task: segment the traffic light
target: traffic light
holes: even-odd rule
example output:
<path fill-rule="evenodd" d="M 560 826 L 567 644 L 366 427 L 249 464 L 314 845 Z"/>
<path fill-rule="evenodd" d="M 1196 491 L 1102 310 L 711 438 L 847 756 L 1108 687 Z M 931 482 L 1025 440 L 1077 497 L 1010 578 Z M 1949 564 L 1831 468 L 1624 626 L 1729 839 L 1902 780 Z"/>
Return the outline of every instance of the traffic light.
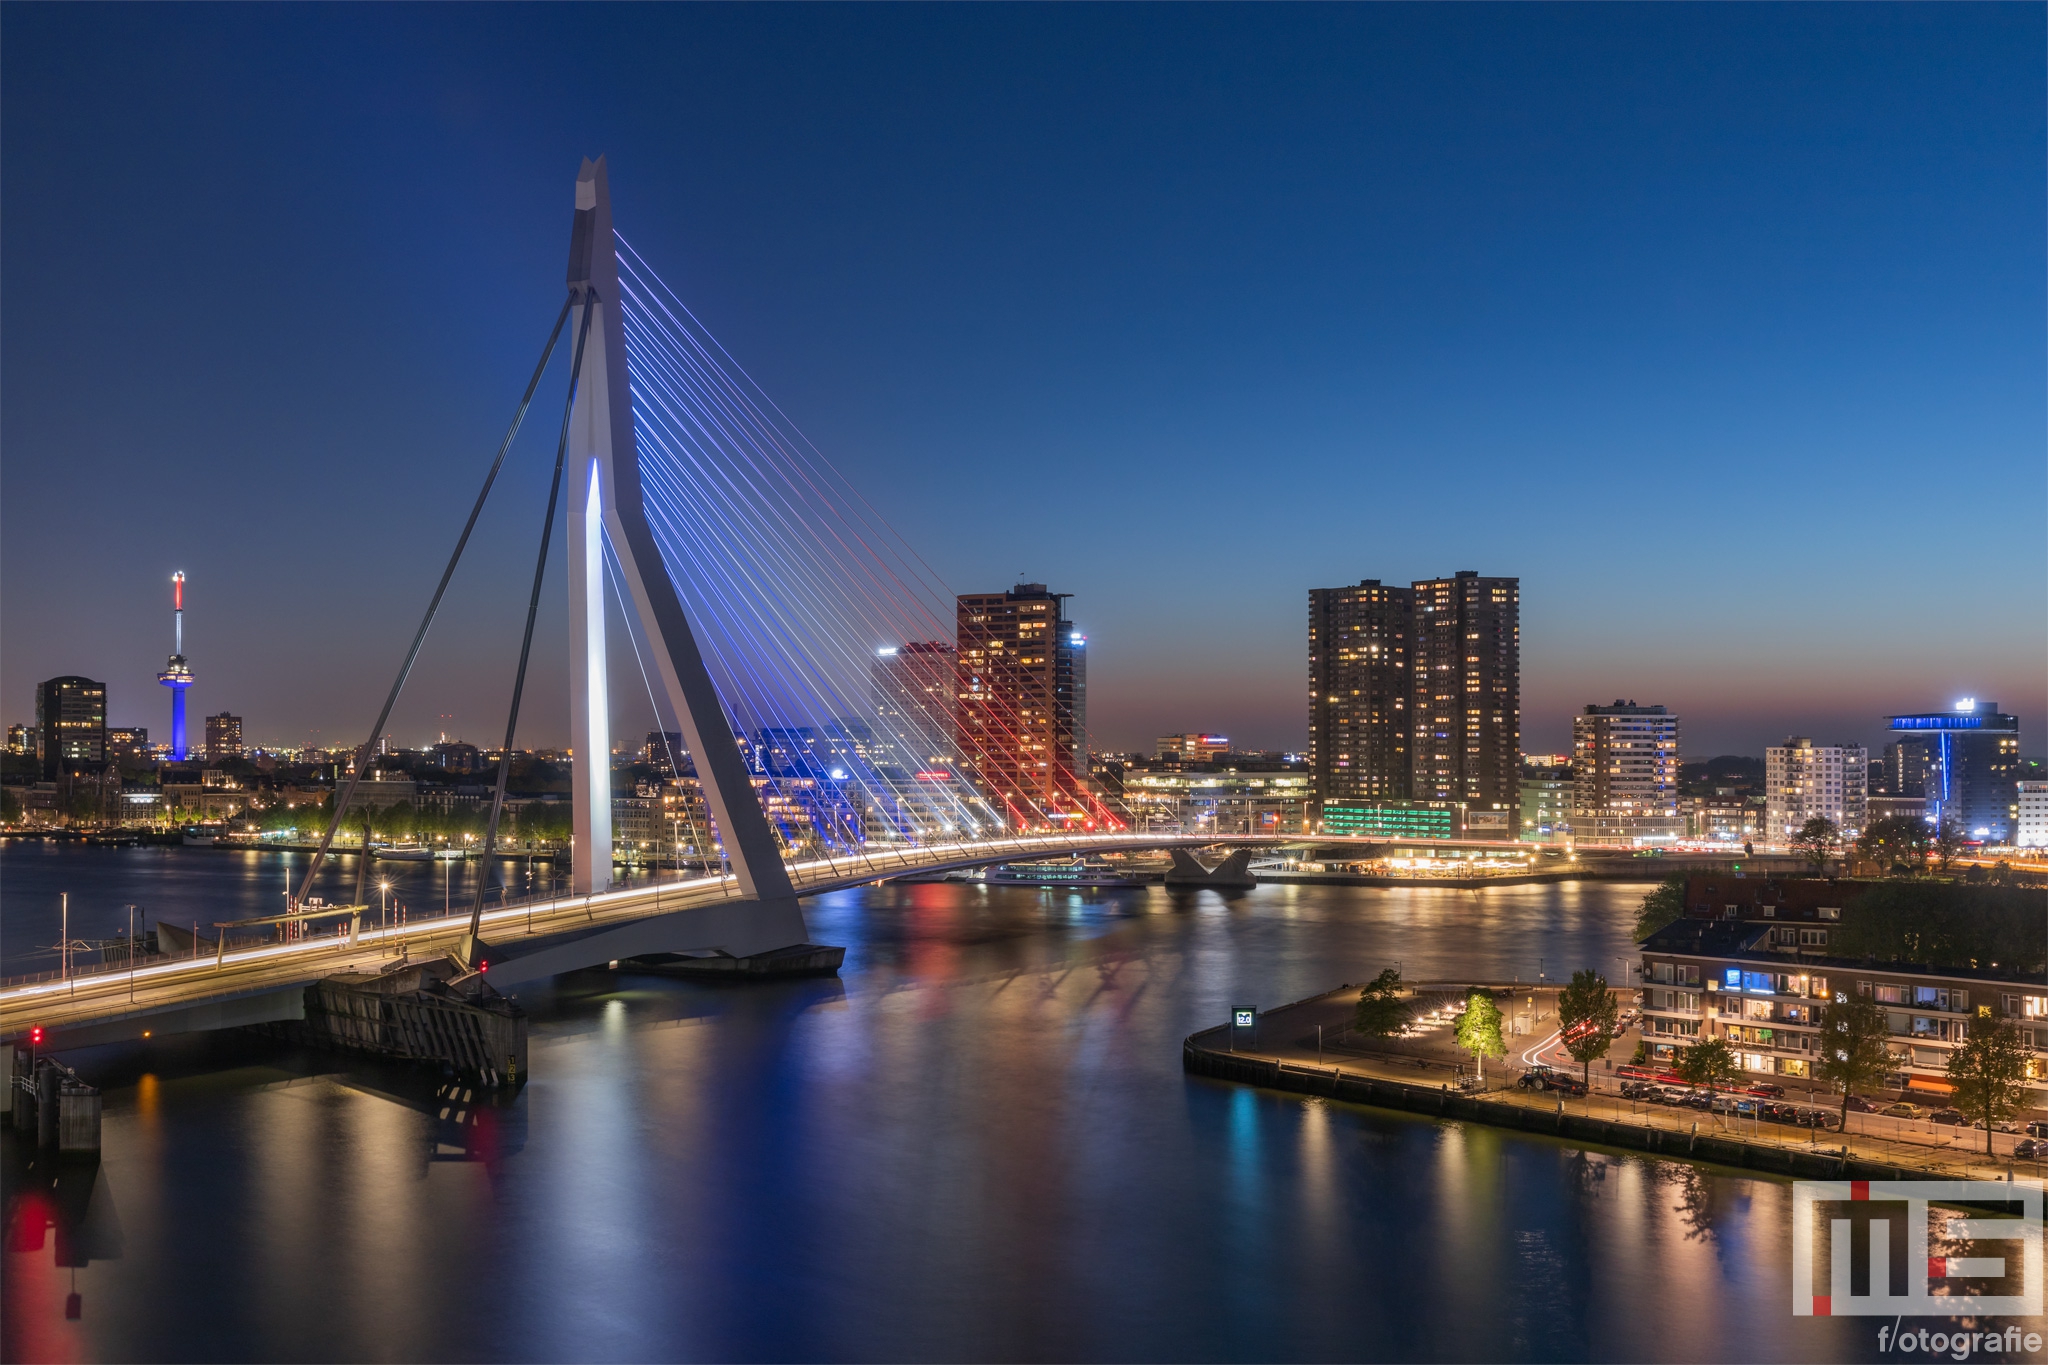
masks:
<path fill-rule="evenodd" d="M 41 1026 L 32 1026 L 29 1038 L 31 1049 L 39 1049 L 43 1043 L 44 1031 Z"/>

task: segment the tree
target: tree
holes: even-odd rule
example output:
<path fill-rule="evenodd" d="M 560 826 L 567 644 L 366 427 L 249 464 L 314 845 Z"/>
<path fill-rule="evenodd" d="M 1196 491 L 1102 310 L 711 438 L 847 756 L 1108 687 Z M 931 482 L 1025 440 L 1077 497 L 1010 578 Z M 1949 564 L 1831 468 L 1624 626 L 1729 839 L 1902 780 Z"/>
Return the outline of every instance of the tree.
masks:
<path fill-rule="evenodd" d="M 1683 916 L 1685 908 L 1686 875 L 1674 874 L 1666 879 L 1644 897 L 1637 914 L 1635 937 L 1639 941 Z"/>
<path fill-rule="evenodd" d="M 1835 821 L 1822 816 L 1816 816 L 1807 820 L 1791 840 L 1794 849 L 1802 853 L 1818 872 L 1824 870 L 1826 862 L 1840 842 L 1840 830 Z"/>
<path fill-rule="evenodd" d="M 1456 1028 L 1456 1038 L 1459 1048 L 1473 1052 L 1480 1080 L 1484 1079 L 1483 1063 L 1486 1056 L 1505 1057 L 1506 1049 L 1502 1036 L 1502 1017 L 1490 994 L 1481 990 L 1473 990 L 1469 996 L 1465 1012 L 1460 1016 Z"/>
<path fill-rule="evenodd" d="M 1739 1077 L 1740 1071 L 1735 1054 L 1725 1039 L 1708 1037 L 1680 1050 L 1674 1062 L 1675 1073 L 1688 1084 L 1706 1086 L 1711 1093 L 1720 1083 L 1731 1082 Z"/>
<path fill-rule="evenodd" d="M 1879 1081 L 1890 1067 L 1885 1012 L 1871 998 L 1838 990 L 1833 1001 L 1818 1010 L 1816 1020 L 1822 1035 L 1812 1068 L 1817 1079 L 1842 1087 L 1842 1127 L 1846 1131 L 1849 1098 L 1857 1087 L 1867 1088 Z"/>
<path fill-rule="evenodd" d="M 1873 822 L 1867 826 L 1857 840 L 1857 847 L 1862 856 L 1877 864 L 1880 872 L 1891 872 L 1903 869 L 1908 875 L 1923 871 L 1932 846 L 1934 832 L 1924 819 L 1914 816 L 1889 816 Z"/>
<path fill-rule="evenodd" d="M 1382 970 L 1374 980 L 1363 987 L 1356 1008 L 1355 1027 L 1358 1032 L 1370 1038 L 1382 1039 L 1398 1034 L 1406 1027 L 1412 1009 L 1401 997 L 1401 973 L 1392 967 Z"/>
<path fill-rule="evenodd" d="M 1991 1132 L 1995 1124 L 2010 1118 L 2026 1103 L 2031 1045 L 2011 1019 L 1982 1006 L 1963 1043 L 1952 1052 L 1947 1065 L 1948 1079 L 1955 1088 L 1954 1107 L 1985 1124 L 1987 1157 L 1993 1155 Z"/>
<path fill-rule="evenodd" d="M 1590 1062 L 1606 1054 L 1618 1032 L 1619 1002 L 1602 976 L 1594 969 L 1583 969 L 1574 973 L 1569 984 L 1560 991 L 1557 1004 L 1560 1029 L 1564 1045 L 1571 1056 L 1582 1064 L 1582 1074 L 1590 1091 Z"/>
<path fill-rule="evenodd" d="M 1946 874 L 1952 861 L 1961 851 L 1965 838 L 1965 833 L 1959 824 L 1951 818 L 1944 817 L 1932 836 L 1932 845 L 1941 872 Z"/>
<path fill-rule="evenodd" d="M 0 788 L 0 822 L 17 823 L 22 819 L 22 805 L 11 789 Z"/>

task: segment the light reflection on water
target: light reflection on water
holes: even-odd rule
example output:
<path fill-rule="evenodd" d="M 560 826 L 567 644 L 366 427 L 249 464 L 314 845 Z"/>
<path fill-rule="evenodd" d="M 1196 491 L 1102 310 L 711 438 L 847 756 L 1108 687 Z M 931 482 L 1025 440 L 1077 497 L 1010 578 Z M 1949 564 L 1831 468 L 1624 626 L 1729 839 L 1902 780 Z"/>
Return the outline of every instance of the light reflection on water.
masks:
<path fill-rule="evenodd" d="M 1595 885 L 1460 892 L 1270 886 L 1241 897 L 1149 891 L 1085 894 L 938 885 L 861 889 L 808 907 L 813 939 L 850 947 L 841 978 L 738 986 L 587 972 L 533 991 L 532 1082 L 513 1099 L 446 1106 L 439 1079 L 222 1034 L 77 1055 L 107 1086 L 106 1157 L 95 1184 L 26 1167 L 11 1142 L 0 1354 L 28 1358 L 283 1359 L 1824 1359 L 1875 1351 L 1857 1323 L 1789 1317 L 1787 1185 L 1184 1077 L 1179 1040 L 1239 1003 L 1280 1004 L 1402 961 L 1410 978 L 1554 974 L 1624 954 L 1637 888 Z M 105 851 L 59 865 L 77 890 L 106 858 L 116 896 L 139 874 Z M 213 869 L 152 882 L 159 900 L 236 888 Z M 267 894 L 278 869 L 256 863 L 243 892 Z M 67 1322 L 62 1301 L 74 1272 L 84 1311 Z M 99 1242 L 55 1231 L 90 1214 Z M 12 902 L 20 863 L 0 864 Z"/>

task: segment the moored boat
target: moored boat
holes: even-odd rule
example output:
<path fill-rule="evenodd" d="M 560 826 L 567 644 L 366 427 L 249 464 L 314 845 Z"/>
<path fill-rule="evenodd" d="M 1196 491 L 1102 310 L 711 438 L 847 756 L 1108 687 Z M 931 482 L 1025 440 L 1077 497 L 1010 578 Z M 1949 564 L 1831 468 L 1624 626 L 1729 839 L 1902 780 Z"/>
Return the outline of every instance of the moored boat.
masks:
<path fill-rule="evenodd" d="M 1032 862 L 1001 864 L 989 868 L 983 879 L 989 885 L 1030 886 L 1059 889 L 1064 888 L 1109 889 L 1142 887 L 1148 883 L 1112 867 L 1090 864 L 1080 860 L 1059 862 Z"/>

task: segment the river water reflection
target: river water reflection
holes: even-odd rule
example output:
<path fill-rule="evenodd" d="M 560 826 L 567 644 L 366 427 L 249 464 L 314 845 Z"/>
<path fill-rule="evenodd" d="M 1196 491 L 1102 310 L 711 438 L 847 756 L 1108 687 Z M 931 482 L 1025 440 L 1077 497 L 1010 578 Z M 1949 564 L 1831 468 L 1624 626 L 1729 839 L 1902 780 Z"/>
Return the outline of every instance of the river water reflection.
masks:
<path fill-rule="evenodd" d="M 440 1079 L 226 1034 L 75 1054 L 72 1061 L 109 1088 L 101 1169 L 53 1181 L 11 1145 L 0 1349 L 8 1359 L 1376 1359 L 1829 1359 L 1875 1355 L 1874 1324 L 1790 1317 L 1788 1184 L 1184 1077 L 1179 1040 L 1240 1004 L 1278 1005 L 1401 962 L 1410 978 L 1561 973 L 1624 956 L 1639 886 L 1585 884 L 1468 892 L 1269 886 L 1235 898 L 1154 890 L 1089 895 L 948 885 L 867 888 L 806 905 L 814 939 L 850 947 L 840 978 L 732 987 L 592 971 L 521 994 L 534 1019 L 531 1084 L 500 1106 L 438 1093 Z M 62 878 L 88 906 L 146 888 L 176 919 L 181 885 L 214 905 L 238 885 L 259 904 L 283 883 L 275 854 L 28 850 L 0 854 L 9 925 Z"/>

